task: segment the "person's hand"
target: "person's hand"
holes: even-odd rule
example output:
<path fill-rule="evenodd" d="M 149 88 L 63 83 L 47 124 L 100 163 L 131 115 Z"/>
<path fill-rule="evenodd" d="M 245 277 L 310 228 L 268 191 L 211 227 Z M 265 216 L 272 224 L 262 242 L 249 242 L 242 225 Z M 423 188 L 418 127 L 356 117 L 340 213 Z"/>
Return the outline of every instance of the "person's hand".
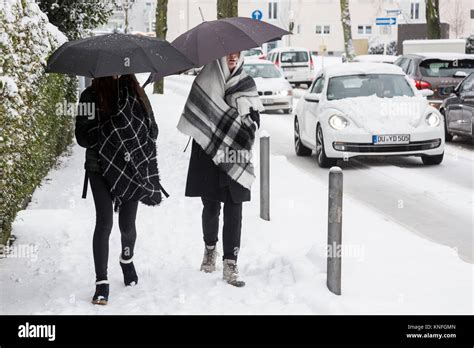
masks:
<path fill-rule="evenodd" d="M 256 123 L 258 128 L 260 128 L 260 116 L 259 112 L 255 110 L 252 108 L 250 108 L 250 118 Z"/>

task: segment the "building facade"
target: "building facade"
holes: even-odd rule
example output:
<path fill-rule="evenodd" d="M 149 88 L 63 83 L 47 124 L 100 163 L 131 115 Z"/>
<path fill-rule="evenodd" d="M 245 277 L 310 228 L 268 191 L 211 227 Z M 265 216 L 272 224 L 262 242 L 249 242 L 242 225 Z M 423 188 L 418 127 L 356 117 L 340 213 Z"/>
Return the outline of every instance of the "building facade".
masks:
<path fill-rule="evenodd" d="M 266 51 L 276 46 L 298 46 L 305 47 L 317 53 L 325 50 L 328 55 L 340 55 L 344 50 L 343 35 L 340 14 L 340 0 L 239 0 L 239 16 L 250 17 L 257 11 L 262 12 L 262 19 L 288 30 L 293 25 L 293 35 L 285 36 L 281 41 L 263 45 Z M 397 24 L 425 23 L 425 0 L 349 0 L 352 28 L 352 35 L 355 44 L 364 41 L 369 45 L 376 43 L 386 44 L 397 39 Z M 171 41 L 184 32 L 205 20 L 213 20 L 217 17 L 216 0 L 168 0 L 168 26 L 167 39 Z M 474 0 L 440 0 L 440 11 L 441 21 L 450 24 L 450 38 L 466 38 L 474 34 Z M 134 3 L 128 13 L 130 32 L 143 32 L 154 31 L 156 0 L 128 0 Z M 122 30 L 124 21 L 123 11 L 116 11 L 111 20 L 112 25 Z M 388 26 L 377 25 L 376 18 L 395 18 L 396 24 Z"/>

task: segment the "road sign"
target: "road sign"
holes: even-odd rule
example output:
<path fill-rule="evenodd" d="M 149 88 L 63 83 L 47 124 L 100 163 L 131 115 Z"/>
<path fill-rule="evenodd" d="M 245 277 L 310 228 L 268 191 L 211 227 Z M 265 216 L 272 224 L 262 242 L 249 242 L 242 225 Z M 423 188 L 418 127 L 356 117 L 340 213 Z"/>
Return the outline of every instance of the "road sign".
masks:
<path fill-rule="evenodd" d="M 380 18 L 376 18 L 376 25 L 379 26 L 389 26 L 396 25 L 397 21 L 396 17 L 378 17 Z"/>
<path fill-rule="evenodd" d="M 251 15 L 252 19 L 259 20 L 261 20 L 263 16 L 263 15 L 262 11 L 258 10 L 254 10 Z"/>

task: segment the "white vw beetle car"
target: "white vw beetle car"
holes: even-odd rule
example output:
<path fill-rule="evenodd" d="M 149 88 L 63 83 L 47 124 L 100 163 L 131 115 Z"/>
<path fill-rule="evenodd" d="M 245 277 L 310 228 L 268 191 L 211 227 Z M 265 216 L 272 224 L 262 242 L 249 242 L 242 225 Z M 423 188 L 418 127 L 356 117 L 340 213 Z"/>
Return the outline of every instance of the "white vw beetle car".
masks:
<path fill-rule="evenodd" d="M 337 159 L 347 159 L 358 156 L 421 156 L 423 164 L 439 164 L 443 161 L 444 147 L 444 131 L 443 119 L 438 110 L 431 106 L 425 97 L 433 94 L 431 90 L 417 90 L 412 80 L 408 78 L 398 66 L 373 63 L 345 63 L 327 67 L 319 72 L 309 91 L 300 101 L 295 109 L 294 128 L 295 151 L 298 156 L 308 156 L 315 150 L 319 166 L 326 168 L 336 164 Z"/>

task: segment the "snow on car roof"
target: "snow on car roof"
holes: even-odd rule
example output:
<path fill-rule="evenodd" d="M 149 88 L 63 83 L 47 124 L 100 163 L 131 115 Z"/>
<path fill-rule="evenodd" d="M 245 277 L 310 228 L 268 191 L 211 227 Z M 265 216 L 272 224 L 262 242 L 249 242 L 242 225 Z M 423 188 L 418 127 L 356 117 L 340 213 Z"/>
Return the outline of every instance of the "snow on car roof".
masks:
<path fill-rule="evenodd" d="M 256 57 L 245 57 L 244 62 L 244 64 L 274 64 L 274 63 L 268 60 L 260 59 Z"/>
<path fill-rule="evenodd" d="M 349 75 L 364 74 L 390 74 L 405 75 L 401 68 L 395 65 L 390 64 L 372 63 L 364 63 L 352 62 L 350 63 L 345 63 L 332 65 L 327 67 L 322 70 L 326 76 L 330 77 L 337 76 Z"/>
<path fill-rule="evenodd" d="M 355 57 L 353 61 L 356 62 L 389 62 L 393 63 L 394 61 L 398 59 L 398 56 L 390 55 L 386 55 L 375 54 L 371 55 L 360 55 Z"/>
<path fill-rule="evenodd" d="M 414 53 L 411 55 L 416 55 L 422 57 L 422 58 L 433 59 L 445 59 L 449 60 L 460 59 L 474 59 L 474 55 L 472 54 L 457 53 L 439 52 L 421 52 L 419 53 Z"/>
<path fill-rule="evenodd" d="M 302 47 L 278 47 L 270 51 L 271 52 L 290 51 L 310 51 L 306 48 Z"/>

